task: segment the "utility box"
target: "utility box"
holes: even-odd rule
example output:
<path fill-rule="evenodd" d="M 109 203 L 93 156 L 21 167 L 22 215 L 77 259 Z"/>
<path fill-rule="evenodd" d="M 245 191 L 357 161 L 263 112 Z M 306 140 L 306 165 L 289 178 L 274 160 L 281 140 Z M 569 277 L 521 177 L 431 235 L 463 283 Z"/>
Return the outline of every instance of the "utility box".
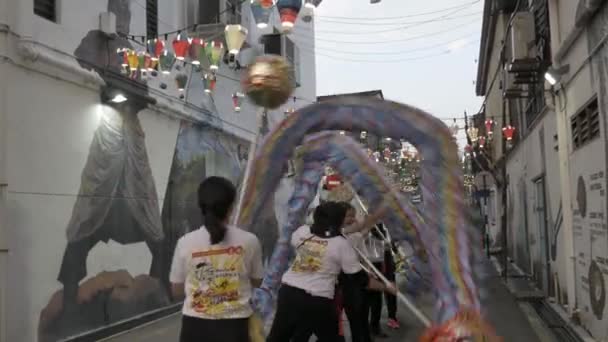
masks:
<path fill-rule="evenodd" d="M 116 16 L 114 13 L 108 12 L 104 12 L 100 14 L 99 19 L 99 29 L 107 35 L 110 36 L 114 36 L 117 34 L 116 31 Z"/>

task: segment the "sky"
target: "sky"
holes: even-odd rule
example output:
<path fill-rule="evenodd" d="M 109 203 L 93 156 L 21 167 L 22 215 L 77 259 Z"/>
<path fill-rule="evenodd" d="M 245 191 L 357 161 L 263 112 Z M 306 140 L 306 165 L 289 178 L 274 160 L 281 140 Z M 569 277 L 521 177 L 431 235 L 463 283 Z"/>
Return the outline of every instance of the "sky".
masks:
<path fill-rule="evenodd" d="M 477 113 L 483 100 L 475 96 L 475 83 L 483 5 L 483 1 L 467 0 L 382 0 L 376 4 L 370 4 L 370 0 L 324 0 L 315 12 L 315 43 L 318 96 L 381 89 L 386 99 L 419 107 L 441 118 L 462 117 L 465 110 L 469 113 Z M 465 135 L 461 133 L 458 140 L 462 143 Z M 459 125 L 463 126 L 464 121 L 459 120 Z"/>

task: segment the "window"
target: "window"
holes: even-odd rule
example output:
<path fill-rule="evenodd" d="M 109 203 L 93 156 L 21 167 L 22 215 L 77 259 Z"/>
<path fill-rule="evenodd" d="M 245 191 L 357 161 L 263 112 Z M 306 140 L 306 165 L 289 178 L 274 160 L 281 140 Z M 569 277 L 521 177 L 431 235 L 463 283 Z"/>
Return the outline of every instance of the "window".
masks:
<path fill-rule="evenodd" d="M 198 12 L 193 11 L 189 13 L 198 13 L 198 17 L 194 23 L 203 25 L 208 24 L 213 24 L 219 22 L 220 8 L 220 0 L 198 0 L 197 5 Z"/>
<path fill-rule="evenodd" d="M 573 148 L 575 150 L 583 146 L 600 135 L 599 114 L 599 110 L 597 97 L 596 97 L 588 103 L 582 110 L 571 118 L 571 129 Z"/>
<path fill-rule="evenodd" d="M 293 41 L 285 37 L 285 50 L 283 56 L 291 63 L 290 77 L 296 88 L 300 86 L 300 75 L 299 68 L 300 70 L 299 59 L 299 53 L 298 48 Z"/>
<path fill-rule="evenodd" d="M 146 28 L 148 40 L 154 38 L 158 36 L 158 0 L 146 0 Z"/>
<path fill-rule="evenodd" d="M 261 43 L 264 44 L 264 54 L 270 54 L 279 55 L 284 57 L 288 60 L 292 67 L 290 76 L 296 87 L 300 87 L 300 60 L 298 48 L 292 40 L 280 34 L 279 33 L 264 35 L 261 39 Z"/>
<path fill-rule="evenodd" d="M 53 22 L 57 22 L 57 15 L 56 0 L 34 0 L 34 13 L 39 16 Z"/>

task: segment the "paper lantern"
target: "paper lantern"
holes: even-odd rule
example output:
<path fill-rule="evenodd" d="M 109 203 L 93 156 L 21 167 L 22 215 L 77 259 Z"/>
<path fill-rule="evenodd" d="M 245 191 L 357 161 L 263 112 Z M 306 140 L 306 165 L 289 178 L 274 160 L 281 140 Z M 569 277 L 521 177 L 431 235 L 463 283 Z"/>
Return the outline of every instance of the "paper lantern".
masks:
<path fill-rule="evenodd" d="M 135 51 L 130 50 L 130 51 L 127 52 L 127 56 L 128 64 L 130 70 L 133 71 L 137 70 L 139 65 L 139 57 Z"/>
<path fill-rule="evenodd" d="M 163 74 L 170 74 L 172 69 L 175 62 L 175 56 L 172 52 L 165 50 L 161 56 L 160 57 L 159 64 L 160 62 L 160 68 Z"/>
<path fill-rule="evenodd" d="M 513 138 L 515 131 L 515 127 L 508 125 L 502 129 L 503 131 L 504 137 L 505 137 L 507 141 L 511 141 Z"/>
<path fill-rule="evenodd" d="M 214 74 L 210 73 L 205 73 L 203 77 L 203 82 L 204 88 L 206 93 L 211 93 L 214 91 L 216 83 L 216 77 Z"/>
<path fill-rule="evenodd" d="M 491 119 L 486 119 L 485 122 L 486 132 L 490 137 L 493 133 L 493 129 L 494 121 Z"/>
<path fill-rule="evenodd" d="M 195 65 L 200 65 L 202 61 L 201 57 L 205 57 L 204 45 L 204 41 L 202 39 L 198 38 L 191 38 L 189 41 L 188 56 L 190 59 L 192 64 Z"/>
<path fill-rule="evenodd" d="M 283 29 L 289 32 L 294 26 L 300 10 L 302 6 L 302 0 L 278 0 L 277 5 L 276 5 L 280 15 L 281 24 Z"/>
<path fill-rule="evenodd" d="M 260 6 L 265 9 L 269 9 L 273 7 L 275 3 L 275 0 L 252 0 L 252 3 L 259 3 Z"/>
<path fill-rule="evenodd" d="M 175 79 L 178 90 L 181 92 L 185 90 L 187 84 L 188 78 L 185 74 L 178 74 Z"/>
<path fill-rule="evenodd" d="M 273 5 L 271 1 L 271 6 L 265 7 L 262 5 L 262 1 L 254 0 L 251 4 L 251 9 L 256 25 L 260 29 L 264 29 L 268 27 L 271 13 L 270 7 Z"/>
<path fill-rule="evenodd" d="M 147 41 L 147 52 L 150 56 L 152 60 L 158 60 L 163 52 L 165 48 L 165 44 L 164 43 L 161 39 L 155 38 L 156 39 L 151 39 Z"/>
<path fill-rule="evenodd" d="M 126 49 L 121 48 L 117 49 L 117 54 L 122 66 L 127 69 L 129 65 L 128 60 L 128 50 Z"/>
<path fill-rule="evenodd" d="M 470 139 L 474 142 L 476 142 L 478 138 L 478 128 L 474 127 L 470 127 L 472 128 L 469 128 L 468 132 Z"/>
<path fill-rule="evenodd" d="M 242 97 L 241 94 L 237 93 L 233 93 L 232 96 L 234 111 L 236 112 L 240 112 L 241 110 Z"/>
<path fill-rule="evenodd" d="M 478 142 L 478 144 L 480 148 L 484 148 L 486 142 L 486 138 L 482 136 L 483 137 L 479 137 Z"/>
<path fill-rule="evenodd" d="M 210 68 L 213 72 L 219 69 L 219 63 L 222 57 L 224 48 L 222 43 L 217 41 L 212 41 L 205 44 L 205 49 L 206 55 L 209 60 L 210 64 Z"/>
<path fill-rule="evenodd" d="M 180 33 L 173 42 L 173 47 L 176 59 L 182 61 L 180 60 L 185 60 L 186 57 L 188 53 L 190 44 L 189 41 L 188 37 L 184 34 Z"/>
<path fill-rule="evenodd" d="M 228 50 L 230 54 L 237 55 L 241 49 L 246 39 L 248 32 L 246 28 L 240 25 L 227 25 L 225 29 L 225 37 Z"/>
<path fill-rule="evenodd" d="M 470 156 L 473 151 L 473 147 L 470 145 L 466 145 L 464 149 L 465 153 L 465 156 Z"/>

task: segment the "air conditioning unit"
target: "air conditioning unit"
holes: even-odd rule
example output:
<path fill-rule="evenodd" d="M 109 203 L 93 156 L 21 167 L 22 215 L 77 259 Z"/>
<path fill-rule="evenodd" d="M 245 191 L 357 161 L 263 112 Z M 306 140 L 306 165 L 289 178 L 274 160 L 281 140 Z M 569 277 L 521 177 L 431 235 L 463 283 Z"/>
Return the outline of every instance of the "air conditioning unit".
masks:
<path fill-rule="evenodd" d="M 108 36 L 116 36 L 117 32 L 116 16 L 114 13 L 110 12 L 104 12 L 99 15 L 99 30 Z"/>
<path fill-rule="evenodd" d="M 526 60 L 534 57 L 533 51 L 535 44 L 535 34 L 534 15 L 530 12 L 519 12 L 515 14 L 513 19 L 510 37 L 511 53 L 512 58 L 511 62 L 515 63 L 519 61 Z"/>

